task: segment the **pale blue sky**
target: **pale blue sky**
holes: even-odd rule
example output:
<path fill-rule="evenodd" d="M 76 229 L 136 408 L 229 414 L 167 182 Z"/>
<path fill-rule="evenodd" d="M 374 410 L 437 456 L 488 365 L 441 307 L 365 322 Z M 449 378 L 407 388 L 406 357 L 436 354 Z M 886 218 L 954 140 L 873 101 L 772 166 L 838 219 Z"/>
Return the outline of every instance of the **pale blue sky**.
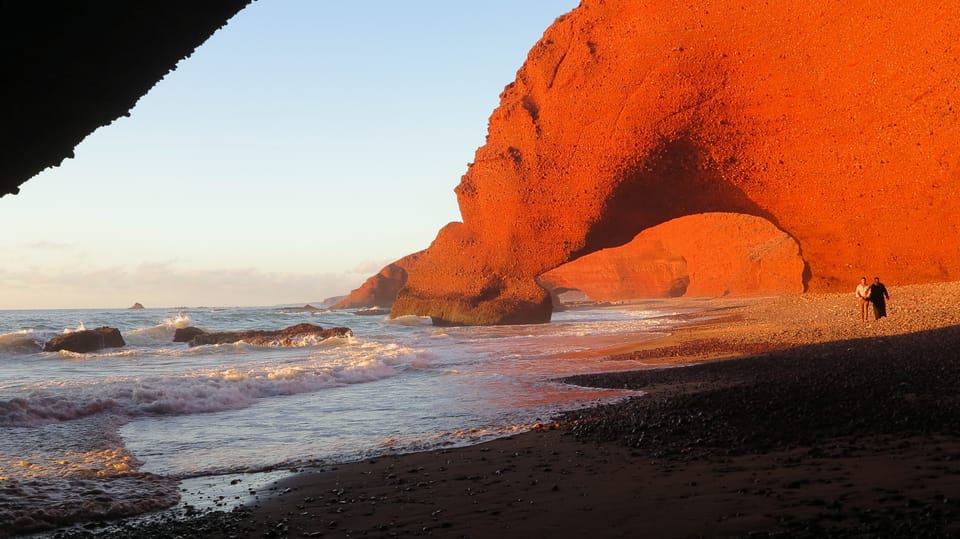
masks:
<path fill-rule="evenodd" d="M 0 300 L 0 309 L 126 307 L 137 301 L 148 307 L 262 305 L 314 301 L 348 292 L 387 263 L 428 246 L 443 225 L 460 217 L 453 190 L 486 135 L 487 121 L 505 85 L 512 81 L 530 49 L 554 19 L 577 6 L 578 0 L 391 1 L 259 0 L 240 13 L 139 101 L 132 114 L 89 136 L 76 150 L 76 157 L 29 180 L 18 195 L 0 198 Z"/>

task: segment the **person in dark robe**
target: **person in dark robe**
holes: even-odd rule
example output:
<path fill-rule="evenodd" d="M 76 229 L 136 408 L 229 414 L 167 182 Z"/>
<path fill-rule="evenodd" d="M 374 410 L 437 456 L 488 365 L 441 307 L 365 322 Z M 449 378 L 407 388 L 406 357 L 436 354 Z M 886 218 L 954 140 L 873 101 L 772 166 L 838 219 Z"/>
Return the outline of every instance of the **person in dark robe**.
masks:
<path fill-rule="evenodd" d="M 873 306 L 874 315 L 877 320 L 886 316 L 886 301 L 890 297 L 884 284 L 881 283 L 879 277 L 875 277 L 873 284 L 870 285 L 869 299 Z"/>

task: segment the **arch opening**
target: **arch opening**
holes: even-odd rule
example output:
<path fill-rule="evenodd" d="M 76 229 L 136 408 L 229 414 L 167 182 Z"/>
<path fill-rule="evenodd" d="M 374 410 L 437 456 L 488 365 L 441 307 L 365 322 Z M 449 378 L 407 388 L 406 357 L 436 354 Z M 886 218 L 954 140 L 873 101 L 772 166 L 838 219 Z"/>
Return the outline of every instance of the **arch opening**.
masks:
<path fill-rule="evenodd" d="M 758 216 L 777 225 L 774 217 L 758 205 L 724 175 L 724 164 L 716 161 L 708 149 L 689 133 L 684 133 L 673 139 L 662 138 L 655 148 L 636 161 L 623 167 L 620 181 L 607 199 L 603 210 L 587 235 L 582 249 L 570 257 L 574 259 L 598 250 L 625 244 L 630 241 L 641 231 L 682 216 L 714 212 L 732 212 Z"/>
<path fill-rule="evenodd" d="M 676 218 L 642 231 L 624 245 L 598 250 L 539 275 L 537 282 L 550 293 L 554 309 L 563 309 L 574 305 L 594 302 L 617 303 L 656 298 L 693 297 L 752 296 L 803 293 L 809 271 L 796 240 L 766 219 L 748 214 L 725 212 L 706 212 Z"/>

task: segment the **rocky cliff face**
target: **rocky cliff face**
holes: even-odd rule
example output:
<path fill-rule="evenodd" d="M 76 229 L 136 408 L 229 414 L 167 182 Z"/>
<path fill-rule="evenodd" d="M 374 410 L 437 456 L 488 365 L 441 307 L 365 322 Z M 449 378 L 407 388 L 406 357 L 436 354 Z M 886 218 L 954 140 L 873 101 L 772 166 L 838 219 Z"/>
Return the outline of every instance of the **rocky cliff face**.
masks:
<path fill-rule="evenodd" d="M 430 315 L 437 323 L 464 324 L 539 322 L 550 320 L 549 294 L 534 281 L 538 275 L 585 254 L 626 243 L 643 230 L 675 218 L 706 212 L 742 213 L 766 219 L 795 239 L 809 268 L 805 284 L 813 292 L 851 289 L 862 274 L 881 275 L 888 284 L 960 279 L 960 13 L 950 1 L 925 2 L 922 6 L 889 0 L 783 3 L 752 0 L 681 5 L 623 0 L 584 0 L 580 7 L 555 22 L 531 51 L 490 118 L 488 137 L 456 189 L 463 222 L 446 226 L 411 269 L 392 313 Z"/>
<path fill-rule="evenodd" d="M 369 278 L 359 287 L 330 307 L 332 309 L 344 309 L 374 307 L 387 308 L 392 306 L 400 289 L 405 285 L 407 278 L 406 268 L 414 264 L 419 257 L 419 253 L 414 253 L 386 266 L 377 274 Z"/>

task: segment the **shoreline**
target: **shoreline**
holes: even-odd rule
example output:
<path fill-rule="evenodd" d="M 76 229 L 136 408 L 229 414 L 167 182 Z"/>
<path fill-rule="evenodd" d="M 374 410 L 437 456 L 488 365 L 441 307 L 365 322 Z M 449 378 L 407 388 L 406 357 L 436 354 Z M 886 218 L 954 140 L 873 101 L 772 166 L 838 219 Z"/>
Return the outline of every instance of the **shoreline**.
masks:
<path fill-rule="evenodd" d="M 616 537 L 955 537 L 960 535 L 960 401 L 954 383 L 960 379 L 960 315 L 951 300 L 960 294 L 960 282 L 891 288 L 890 318 L 860 323 L 853 294 L 702 300 L 711 307 L 671 335 L 608 351 L 612 359 L 633 359 L 641 366 L 680 366 L 684 367 L 573 376 L 564 381 L 597 387 L 640 389 L 647 395 L 567 413 L 532 431 L 472 446 L 390 456 L 297 473 L 259 492 L 260 498 L 247 507 L 157 522 L 150 528 L 127 525 L 95 535 L 105 537 L 411 537 L 415 536 L 468 537 L 593 536 Z M 54 537 L 82 537 L 84 532 L 63 532 Z"/>

